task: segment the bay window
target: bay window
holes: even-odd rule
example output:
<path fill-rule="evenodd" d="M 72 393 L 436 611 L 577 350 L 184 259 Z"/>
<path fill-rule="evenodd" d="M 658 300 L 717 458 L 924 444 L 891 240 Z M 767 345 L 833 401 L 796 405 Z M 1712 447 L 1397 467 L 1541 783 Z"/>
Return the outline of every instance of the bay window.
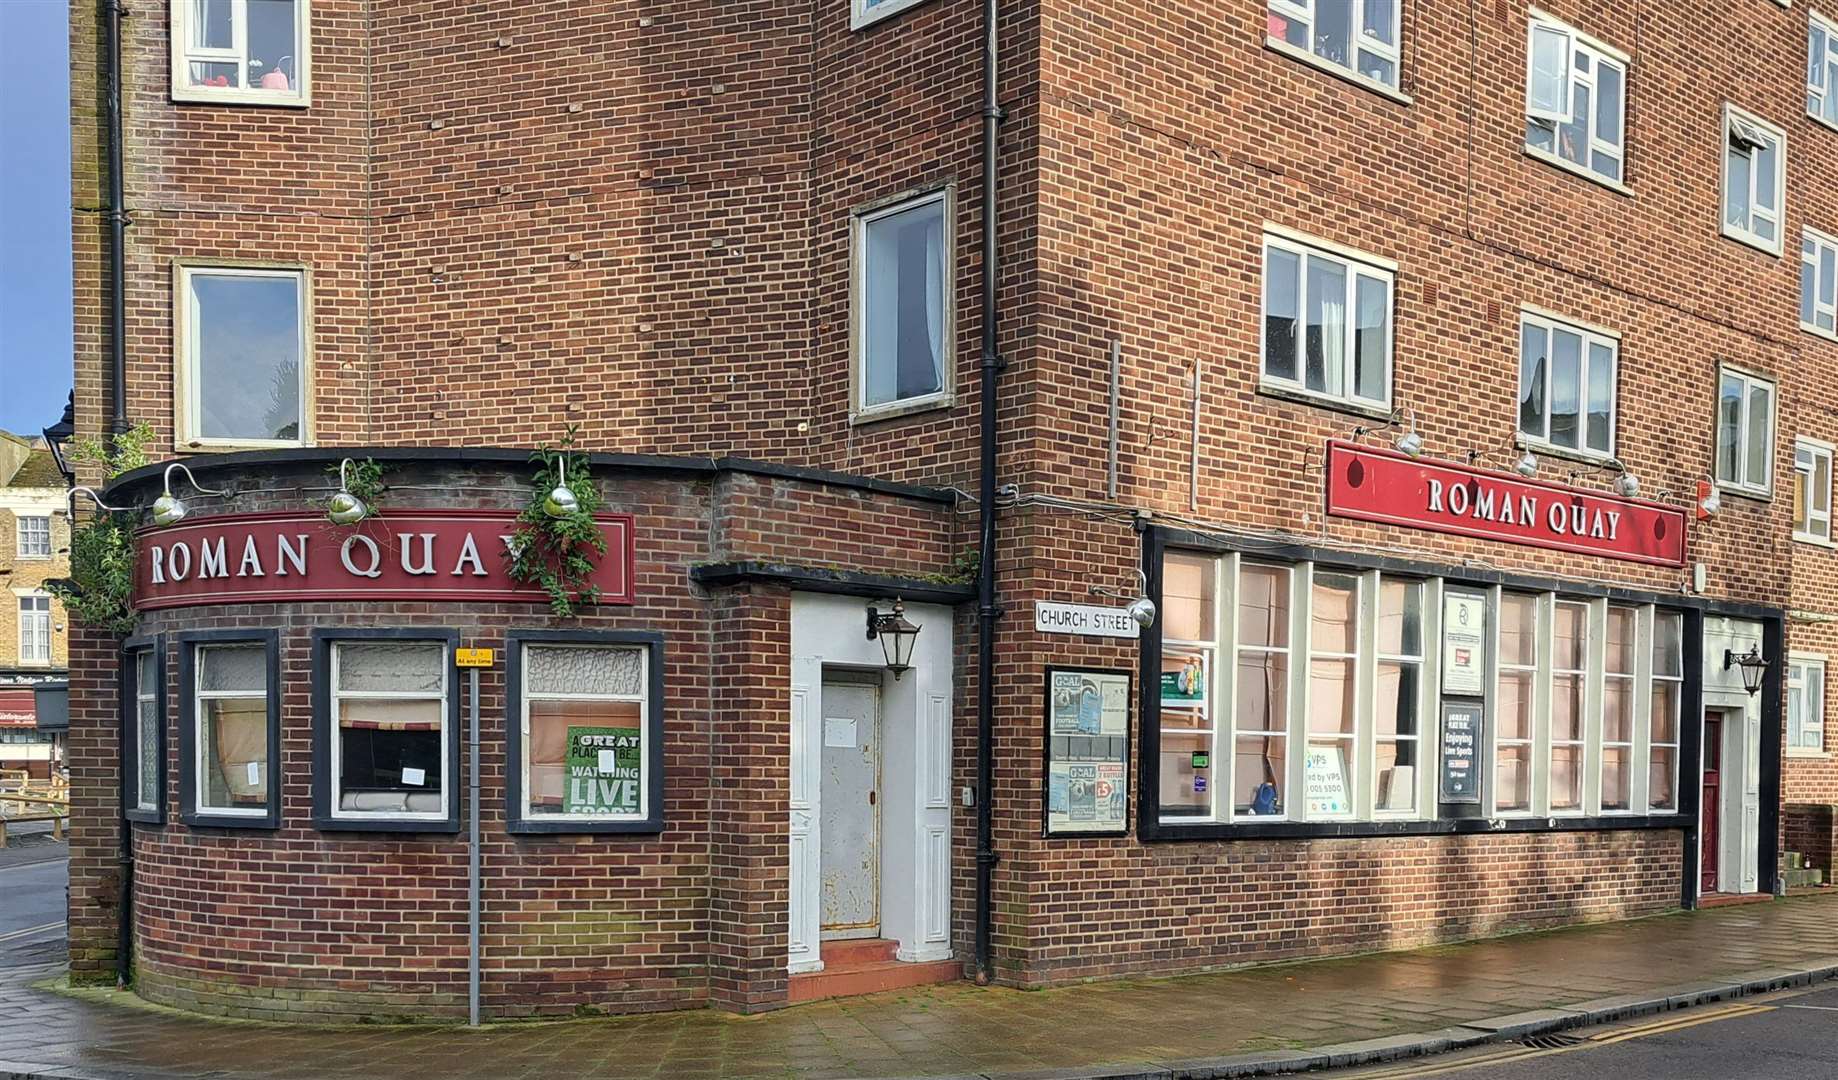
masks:
<path fill-rule="evenodd" d="M 1267 0 L 1266 41 L 1273 48 L 1394 96 L 1399 85 L 1402 0 Z"/>
<path fill-rule="evenodd" d="M 1391 397 L 1393 267 L 1374 257 L 1360 257 L 1315 246 L 1287 235 L 1265 235 L 1265 273 L 1262 388 L 1351 406 L 1367 411 L 1389 409 Z"/>
<path fill-rule="evenodd" d="M 216 102 L 258 105 L 304 106 L 309 104 L 310 0 L 171 0 L 171 89 L 173 100 L 185 102 Z"/>
<path fill-rule="evenodd" d="M 1777 256 L 1781 254 L 1785 172 L 1786 135 L 1780 129 L 1733 106 L 1726 106 L 1724 122 L 1724 195 L 1723 234 Z"/>
<path fill-rule="evenodd" d="M 1534 13 L 1528 26 L 1527 119 L 1526 145 L 1528 152 L 1561 167 L 1615 186 L 1624 179 L 1626 81 L 1630 57 L 1545 15 Z"/>
<path fill-rule="evenodd" d="M 320 629 L 313 632 L 314 754 L 314 817 L 317 828 L 404 831 L 445 831 L 459 828 L 458 803 L 452 783 L 459 774 L 457 673 L 453 663 L 459 635 L 451 631 L 376 629 L 356 630 Z"/>
<path fill-rule="evenodd" d="M 278 828 L 281 788 L 274 774 L 279 745 L 278 634 L 273 631 L 192 631 L 180 634 L 181 792 L 182 817 L 189 825 Z"/>

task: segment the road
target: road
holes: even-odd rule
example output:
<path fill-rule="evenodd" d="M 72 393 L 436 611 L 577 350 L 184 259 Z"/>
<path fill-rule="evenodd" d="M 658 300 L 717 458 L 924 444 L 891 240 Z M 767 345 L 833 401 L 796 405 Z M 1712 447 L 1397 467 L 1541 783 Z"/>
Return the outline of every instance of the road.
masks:
<path fill-rule="evenodd" d="M 0 967 L 52 962 L 63 958 L 65 946 L 67 861 L 61 844 L 45 860 L 0 867 Z"/>
<path fill-rule="evenodd" d="M 1561 1046 L 1491 1045 L 1441 1057 L 1344 1072 L 1344 1080 L 1568 1080 L 1582 1077 L 1621 1080 L 1713 1080 L 1751 1076 L 1779 1080 L 1829 1080 L 1838 1075 L 1838 988 L 1796 991 L 1687 1010 L 1571 1032 L 1557 1038 Z"/>

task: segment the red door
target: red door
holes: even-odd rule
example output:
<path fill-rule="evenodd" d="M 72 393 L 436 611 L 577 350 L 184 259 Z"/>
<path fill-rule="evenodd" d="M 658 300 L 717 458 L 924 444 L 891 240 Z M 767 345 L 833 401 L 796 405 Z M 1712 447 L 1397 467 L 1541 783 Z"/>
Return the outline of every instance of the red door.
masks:
<path fill-rule="evenodd" d="M 1703 763 L 1701 809 L 1701 892 L 1708 893 L 1716 892 L 1718 885 L 1718 853 L 1720 849 L 1719 815 L 1720 807 L 1720 764 L 1722 745 L 1722 719 L 1714 714 L 1706 714 L 1703 727 Z"/>

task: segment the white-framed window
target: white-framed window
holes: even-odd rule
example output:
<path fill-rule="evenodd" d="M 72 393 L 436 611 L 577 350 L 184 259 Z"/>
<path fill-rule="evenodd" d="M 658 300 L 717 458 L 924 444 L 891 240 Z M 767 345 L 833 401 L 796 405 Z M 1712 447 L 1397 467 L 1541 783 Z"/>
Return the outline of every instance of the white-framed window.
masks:
<path fill-rule="evenodd" d="M 175 335 L 179 449 L 295 447 L 310 442 L 310 313 L 308 275 L 304 269 L 181 263 L 176 270 Z"/>
<path fill-rule="evenodd" d="M 195 645 L 192 701 L 195 790 L 193 810 L 200 815 L 269 818 L 272 753 L 269 736 L 268 647 L 258 643 Z"/>
<path fill-rule="evenodd" d="M 165 749 L 160 720 L 160 695 L 163 689 L 157 676 L 159 658 L 153 648 L 139 648 L 129 654 L 133 675 L 134 744 L 136 755 L 134 768 L 135 809 L 143 813 L 155 813 L 160 809 L 161 760 Z"/>
<path fill-rule="evenodd" d="M 1838 128 L 1838 23 L 1814 11 L 1809 14 L 1807 77 L 1807 111 L 1810 116 L 1834 128 Z"/>
<path fill-rule="evenodd" d="M 1533 154 L 1560 166 L 1619 186 L 1625 175 L 1625 105 L 1629 56 L 1535 10 L 1528 27 L 1527 116 L 1526 148 Z"/>
<path fill-rule="evenodd" d="M 860 30 L 900 12 L 927 2 L 927 0 L 852 0 L 851 29 Z"/>
<path fill-rule="evenodd" d="M 310 104 L 310 0 L 171 0 L 171 92 L 175 101 L 304 106 Z"/>
<path fill-rule="evenodd" d="M 954 318 L 953 191 L 948 187 L 859 212 L 851 219 L 854 260 L 852 417 L 866 421 L 950 404 L 954 374 Z"/>
<path fill-rule="evenodd" d="M 1551 814 L 1579 813 L 1583 811 L 1587 740 L 1586 695 L 1590 643 L 1588 604 L 1560 600 L 1553 605 L 1553 649 L 1551 662 L 1549 740 L 1549 805 Z"/>
<path fill-rule="evenodd" d="M 1801 296 L 1800 319 L 1802 329 L 1838 340 L 1838 238 L 1806 227 L 1802 239 Z"/>
<path fill-rule="evenodd" d="M 1720 370 L 1716 428 L 1716 475 L 1720 486 L 1742 493 L 1766 497 L 1771 493 L 1771 473 L 1776 391 L 1772 381 L 1738 369 L 1725 367 Z"/>
<path fill-rule="evenodd" d="M 1610 334 L 1528 312 L 1521 315 L 1521 357 L 1519 377 L 1519 432 L 1527 442 L 1607 460 L 1615 452 L 1616 398 L 1619 341 Z"/>
<path fill-rule="evenodd" d="M 1601 749 L 1599 760 L 1599 807 L 1603 813 L 1632 812 L 1636 731 L 1636 666 L 1639 613 L 1638 608 L 1612 605 L 1607 608 L 1603 682 Z"/>
<path fill-rule="evenodd" d="M 1368 84 L 1396 95 L 1399 84 L 1401 61 L 1402 0 L 1267 0 L 1267 42 L 1271 47 L 1331 70 L 1358 83 Z"/>
<path fill-rule="evenodd" d="M 17 530 L 16 541 L 17 557 L 30 559 L 49 558 L 52 552 L 51 517 L 47 515 L 20 515 L 15 518 Z"/>
<path fill-rule="evenodd" d="M 1161 624 L 1163 643 L 1161 685 L 1160 805 L 1163 816 L 1194 816 L 1208 820 L 1218 793 L 1208 783 L 1223 772 L 1210 763 L 1221 730 L 1218 712 L 1226 707 L 1214 694 L 1214 676 L 1220 653 L 1218 561 L 1211 557 L 1171 552 L 1164 559 Z M 1241 670 L 1248 664 L 1253 674 L 1246 692 L 1257 693 L 1255 686 L 1268 684 L 1279 702 L 1287 698 L 1287 584 L 1282 587 L 1281 627 L 1250 636 L 1261 643 L 1236 658 Z M 1274 724 L 1274 768 L 1280 777 L 1286 758 L 1282 744 L 1287 725 L 1274 718 L 1281 705 L 1266 703 L 1251 710 L 1261 724 Z M 1278 811 L 1273 790 L 1266 809 L 1273 817 Z M 1236 709 L 1227 717 L 1228 733 L 1242 711 Z M 1252 729 L 1261 733 L 1272 729 L 1262 726 Z"/>
<path fill-rule="evenodd" d="M 1502 593 L 1499 598 L 1497 628 L 1494 638 L 1496 650 L 1494 774 L 1493 805 L 1497 815 L 1530 814 L 1534 805 L 1536 690 L 1538 679 L 1542 604 L 1535 594 Z"/>
<path fill-rule="evenodd" d="M 1790 655 L 1788 686 L 1788 753 L 1817 754 L 1824 752 L 1824 706 L 1825 658 L 1818 654 L 1796 652 Z"/>
<path fill-rule="evenodd" d="M 655 821 L 659 794 L 651 789 L 653 756 L 663 751 L 655 742 L 652 648 L 633 644 L 524 643 L 520 668 L 521 754 L 521 820 L 561 831 L 582 824 Z"/>
<path fill-rule="evenodd" d="M 1231 815 L 1244 818 L 1279 819 L 1289 814 L 1292 711 L 1291 616 L 1296 574 L 1290 567 L 1246 562 L 1237 571 L 1233 620 L 1236 640 L 1232 706 L 1233 723 Z"/>
<path fill-rule="evenodd" d="M 1368 261 L 1291 238 L 1267 233 L 1264 239 L 1264 279 L 1261 386 L 1370 411 L 1389 409 L 1391 398 L 1394 270 L 1379 260 Z"/>
<path fill-rule="evenodd" d="M 1378 589 L 1377 701 L 1374 713 L 1374 816 L 1393 814 L 1412 816 L 1417 812 L 1423 752 L 1422 736 L 1424 672 L 1424 581 L 1384 576 Z"/>
<path fill-rule="evenodd" d="M 1312 820 L 1354 816 L 1356 764 L 1360 711 L 1357 702 L 1361 608 L 1360 577 L 1350 574 L 1319 570 L 1312 574 L 1309 635 L 1309 677 L 1303 788 L 1310 798 L 1305 814 Z"/>
<path fill-rule="evenodd" d="M 48 664 L 52 662 L 52 625 L 51 598 L 47 595 L 26 595 L 18 597 L 19 659 L 22 664 Z"/>
<path fill-rule="evenodd" d="M 1793 507 L 1794 518 L 1793 535 L 1795 540 L 1825 544 L 1832 543 L 1832 522 L 1831 505 L 1833 450 L 1832 444 L 1800 437 L 1795 444 Z"/>
<path fill-rule="evenodd" d="M 1724 158 L 1722 234 L 1775 255 L 1782 253 L 1786 136 L 1782 130 L 1732 105 L 1726 105 L 1723 128 Z"/>
<path fill-rule="evenodd" d="M 330 805 L 332 818 L 445 821 L 449 816 L 450 793 L 445 765 L 449 757 L 450 658 L 446 642 L 425 640 L 342 640 L 330 642 Z"/>
<path fill-rule="evenodd" d="M 1681 716 L 1684 686 L 1683 639 L 1683 616 L 1677 612 L 1655 611 L 1652 620 L 1653 633 L 1649 698 L 1648 765 L 1647 805 L 1650 811 L 1675 812 L 1678 808 L 1678 780 Z"/>

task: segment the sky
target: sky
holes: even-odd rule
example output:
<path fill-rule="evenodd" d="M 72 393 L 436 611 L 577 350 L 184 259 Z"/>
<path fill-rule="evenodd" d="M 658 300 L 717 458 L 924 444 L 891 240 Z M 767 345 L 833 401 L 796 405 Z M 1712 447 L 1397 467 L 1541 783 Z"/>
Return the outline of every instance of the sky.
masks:
<path fill-rule="evenodd" d="M 0 0 L 0 429 L 33 435 L 59 419 L 72 382 L 68 69 L 68 0 Z"/>

